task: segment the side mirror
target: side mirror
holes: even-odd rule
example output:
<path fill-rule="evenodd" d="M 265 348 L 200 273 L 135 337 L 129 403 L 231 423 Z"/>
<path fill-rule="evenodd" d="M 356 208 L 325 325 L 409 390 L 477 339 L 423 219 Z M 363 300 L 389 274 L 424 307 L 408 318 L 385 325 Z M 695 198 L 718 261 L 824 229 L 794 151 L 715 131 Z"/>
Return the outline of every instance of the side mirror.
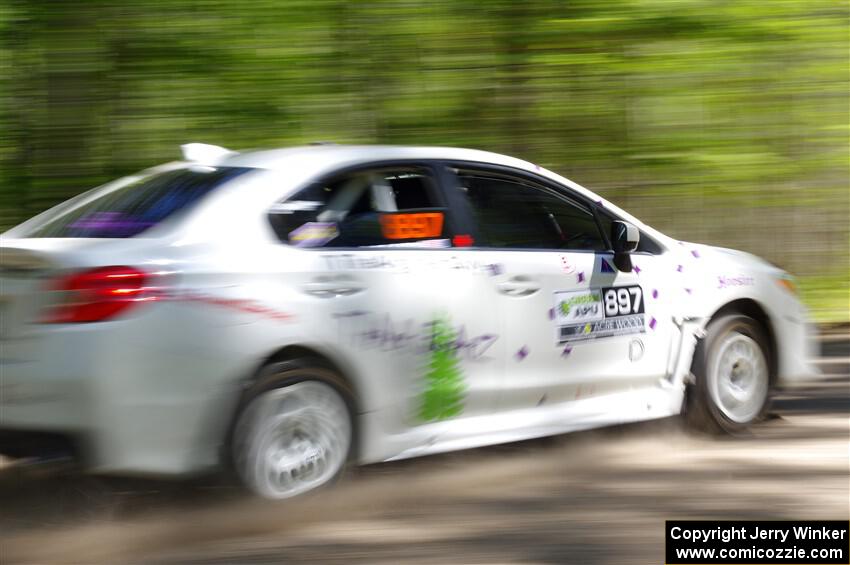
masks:
<path fill-rule="evenodd" d="M 611 239 L 614 251 L 614 261 L 615 265 L 620 271 L 627 272 L 632 272 L 632 265 L 630 257 L 630 253 L 634 252 L 637 248 L 639 243 L 639 230 L 633 225 L 627 222 L 621 221 L 613 221 L 611 229 Z"/>

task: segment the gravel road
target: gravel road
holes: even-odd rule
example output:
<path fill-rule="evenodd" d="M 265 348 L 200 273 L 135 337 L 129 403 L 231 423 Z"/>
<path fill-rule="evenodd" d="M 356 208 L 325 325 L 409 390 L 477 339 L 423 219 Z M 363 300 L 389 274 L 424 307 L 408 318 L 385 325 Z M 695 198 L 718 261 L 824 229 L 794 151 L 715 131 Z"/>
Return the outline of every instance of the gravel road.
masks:
<path fill-rule="evenodd" d="M 340 563 L 663 563 L 665 519 L 849 519 L 850 508 L 850 335 L 831 335 L 823 342 L 825 379 L 803 389 L 782 392 L 775 400 L 771 417 L 743 438 L 712 438 L 688 431 L 677 418 L 357 469 L 336 487 L 300 500 L 274 504 L 245 498 L 238 490 L 209 481 L 174 483 L 105 480 L 89 477 L 48 474 L 12 467 L 0 472 L 0 563 L 268 563 L 291 562 Z"/>

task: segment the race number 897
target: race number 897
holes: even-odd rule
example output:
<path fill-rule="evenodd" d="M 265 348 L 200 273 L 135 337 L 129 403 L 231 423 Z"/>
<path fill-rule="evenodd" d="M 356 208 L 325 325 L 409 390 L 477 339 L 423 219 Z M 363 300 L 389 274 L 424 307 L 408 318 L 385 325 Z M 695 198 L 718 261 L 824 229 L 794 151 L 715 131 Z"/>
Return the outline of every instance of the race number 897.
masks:
<path fill-rule="evenodd" d="M 643 313 L 644 309 L 641 286 L 624 286 L 622 287 L 614 287 L 602 289 L 606 317 L 615 317 Z"/>

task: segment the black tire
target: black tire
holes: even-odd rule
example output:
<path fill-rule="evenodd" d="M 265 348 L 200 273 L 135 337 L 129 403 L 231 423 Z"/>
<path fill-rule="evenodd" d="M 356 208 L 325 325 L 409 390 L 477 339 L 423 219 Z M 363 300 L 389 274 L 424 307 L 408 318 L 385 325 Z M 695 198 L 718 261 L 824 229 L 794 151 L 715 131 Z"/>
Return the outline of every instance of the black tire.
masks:
<path fill-rule="evenodd" d="M 243 486 L 260 497 L 272 499 L 290 498 L 333 484 L 341 477 L 354 458 L 356 437 L 354 393 L 348 383 L 340 374 L 318 359 L 303 358 L 295 360 L 271 363 L 262 369 L 255 382 L 244 394 L 239 406 L 228 442 L 231 468 Z M 294 426 L 305 426 L 307 422 L 292 421 L 287 423 L 284 415 L 258 408 L 266 399 L 283 404 L 284 400 L 274 400 L 275 396 L 284 396 L 289 394 L 318 398 L 316 394 L 328 396 L 327 406 L 317 406 L 313 408 L 312 416 L 314 420 L 324 420 L 333 416 L 335 422 L 346 419 L 348 428 L 348 442 L 333 454 L 334 471 L 309 490 L 287 494 L 281 491 L 271 492 L 267 480 L 257 478 L 268 474 L 259 471 L 268 467 L 268 448 L 260 447 L 283 433 L 296 433 Z M 319 467 L 321 456 L 307 455 L 308 462 L 302 465 L 305 475 Z M 270 417 L 274 417 L 274 424 L 264 425 Z M 314 445 L 314 451 L 331 451 Z M 293 476 L 302 470 L 293 468 L 291 472 Z M 327 429 L 328 425 L 320 426 L 316 428 Z M 267 440 L 263 438 L 272 434 Z"/>
<path fill-rule="evenodd" d="M 696 381 L 686 389 L 686 401 L 685 414 L 687 422 L 695 428 L 711 433 L 740 434 L 752 424 L 764 418 L 769 403 L 773 374 L 769 341 L 763 327 L 752 318 L 739 314 L 727 314 L 712 320 L 707 327 L 706 336 L 698 345 L 694 355 L 692 370 Z M 764 362 L 764 392 L 761 384 L 754 384 L 747 409 L 737 414 L 719 399 L 718 388 L 722 388 L 719 366 L 721 361 L 717 356 L 722 354 L 724 346 L 730 347 L 733 342 L 741 343 L 743 347 L 749 347 L 753 344 L 757 345 Z M 760 383 L 763 379 L 759 377 L 753 380 Z"/>

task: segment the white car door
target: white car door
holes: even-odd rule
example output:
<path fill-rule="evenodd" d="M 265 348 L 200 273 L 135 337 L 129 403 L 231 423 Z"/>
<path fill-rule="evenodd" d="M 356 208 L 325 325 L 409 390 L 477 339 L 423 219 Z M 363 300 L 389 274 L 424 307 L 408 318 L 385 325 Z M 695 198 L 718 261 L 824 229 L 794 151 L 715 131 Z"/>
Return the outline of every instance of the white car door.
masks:
<path fill-rule="evenodd" d="M 446 436 L 463 436 L 462 420 L 494 412 L 501 385 L 503 346 L 499 333 L 498 295 L 490 282 L 492 270 L 451 248 L 452 218 L 441 202 L 433 169 L 427 165 L 396 165 L 366 169 L 335 175 L 304 189 L 276 207 L 277 234 L 313 258 L 301 272 L 287 274 L 292 284 L 301 289 L 311 333 L 325 347 L 338 353 L 360 378 L 366 436 L 383 435 L 380 447 L 368 441 L 364 448 L 381 451 L 364 455 L 368 459 L 384 459 L 437 442 Z"/>
<path fill-rule="evenodd" d="M 492 170 L 460 167 L 456 173 L 477 222 L 479 245 L 499 252 L 499 274 L 490 280 L 498 294 L 505 354 L 505 379 L 500 411 L 569 402 L 657 385 L 667 372 L 674 326 L 672 316 L 663 299 L 666 291 L 665 271 L 657 264 L 660 258 L 646 253 L 635 257 L 636 268 L 630 272 L 618 271 L 591 206 L 565 192 L 524 176 Z"/>

